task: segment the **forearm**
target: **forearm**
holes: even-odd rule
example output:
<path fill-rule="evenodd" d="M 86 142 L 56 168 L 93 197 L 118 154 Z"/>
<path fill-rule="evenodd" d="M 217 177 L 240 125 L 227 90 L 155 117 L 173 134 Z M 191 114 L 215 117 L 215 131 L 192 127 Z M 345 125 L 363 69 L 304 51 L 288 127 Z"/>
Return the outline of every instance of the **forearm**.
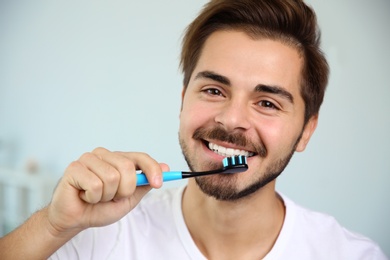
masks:
<path fill-rule="evenodd" d="M 78 233 L 76 231 L 61 233 L 56 230 L 49 222 L 48 215 L 48 209 L 44 208 L 34 214 L 22 225 L 4 237 L 0 238 L 0 259 L 46 259 L 65 243 Z"/>

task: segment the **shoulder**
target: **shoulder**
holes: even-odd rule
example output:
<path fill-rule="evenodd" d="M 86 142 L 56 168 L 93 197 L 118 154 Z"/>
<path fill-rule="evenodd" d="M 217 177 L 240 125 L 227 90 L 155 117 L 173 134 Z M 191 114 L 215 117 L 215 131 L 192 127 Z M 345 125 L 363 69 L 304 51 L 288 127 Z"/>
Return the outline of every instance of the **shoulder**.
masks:
<path fill-rule="evenodd" d="M 386 259 L 377 244 L 367 237 L 355 232 L 349 230 L 344 227 L 333 217 L 327 214 L 310 210 L 295 203 L 286 197 L 282 195 L 286 208 L 286 221 L 285 219 L 286 230 L 289 234 L 291 240 L 296 246 L 301 248 L 312 257 L 320 255 L 331 257 L 327 259 Z"/>

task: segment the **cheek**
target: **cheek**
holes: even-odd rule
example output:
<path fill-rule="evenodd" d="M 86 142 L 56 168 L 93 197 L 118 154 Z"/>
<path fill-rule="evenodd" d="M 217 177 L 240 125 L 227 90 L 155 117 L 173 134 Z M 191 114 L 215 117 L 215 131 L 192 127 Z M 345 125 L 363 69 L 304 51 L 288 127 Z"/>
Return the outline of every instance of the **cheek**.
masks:
<path fill-rule="evenodd" d="M 212 118 L 211 112 L 215 110 L 207 106 L 203 103 L 189 98 L 187 100 L 185 97 L 180 115 L 180 118 L 181 124 L 190 125 L 199 125 L 205 122 L 211 118 Z"/>
<path fill-rule="evenodd" d="M 291 145 L 292 142 L 295 142 L 295 136 L 297 135 L 296 130 L 292 125 L 284 124 L 279 121 L 268 120 L 264 120 L 257 124 L 257 132 L 261 140 L 265 146 L 268 151 L 272 153 L 275 152 L 280 152 L 284 150 Z"/>
<path fill-rule="evenodd" d="M 263 126 L 259 131 L 260 138 L 267 149 L 268 150 L 272 147 L 279 142 L 280 142 L 283 137 L 280 132 L 281 129 L 279 128 L 274 124 L 269 124 L 265 127 Z"/>
<path fill-rule="evenodd" d="M 181 112 L 180 113 L 180 132 L 181 136 L 190 135 L 191 135 L 194 130 L 199 127 L 200 122 L 202 119 L 203 113 L 200 109 L 195 106 L 190 102 L 184 100 Z"/>

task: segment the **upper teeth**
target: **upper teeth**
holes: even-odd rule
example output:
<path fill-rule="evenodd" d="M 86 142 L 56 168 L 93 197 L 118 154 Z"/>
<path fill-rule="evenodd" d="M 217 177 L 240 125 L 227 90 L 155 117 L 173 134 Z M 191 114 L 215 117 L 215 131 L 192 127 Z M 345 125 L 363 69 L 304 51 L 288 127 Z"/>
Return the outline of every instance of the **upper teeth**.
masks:
<path fill-rule="evenodd" d="M 220 155 L 227 157 L 242 155 L 248 157 L 253 156 L 254 154 L 254 153 L 243 150 L 228 148 L 221 146 L 215 144 L 210 142 L 208 146 L 209 146 L 209 149 Z"/>

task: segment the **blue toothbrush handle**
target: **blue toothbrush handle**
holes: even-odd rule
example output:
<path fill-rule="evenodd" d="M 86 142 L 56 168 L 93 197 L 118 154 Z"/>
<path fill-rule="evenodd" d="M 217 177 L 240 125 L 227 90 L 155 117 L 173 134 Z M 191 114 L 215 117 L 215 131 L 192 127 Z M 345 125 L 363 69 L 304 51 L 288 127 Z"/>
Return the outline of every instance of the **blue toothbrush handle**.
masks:
<path fill-rule="evenodd" d="M 180 171 L 171 171 L 169 172 L 163 172 L 163 182 L 169 181 L 182 179 L 182 172 Z M 140 173 L 136 175 L 137 179 L 136 187 L 137 186 L 148 185 L 149 183 L 144 173 Z"/>

